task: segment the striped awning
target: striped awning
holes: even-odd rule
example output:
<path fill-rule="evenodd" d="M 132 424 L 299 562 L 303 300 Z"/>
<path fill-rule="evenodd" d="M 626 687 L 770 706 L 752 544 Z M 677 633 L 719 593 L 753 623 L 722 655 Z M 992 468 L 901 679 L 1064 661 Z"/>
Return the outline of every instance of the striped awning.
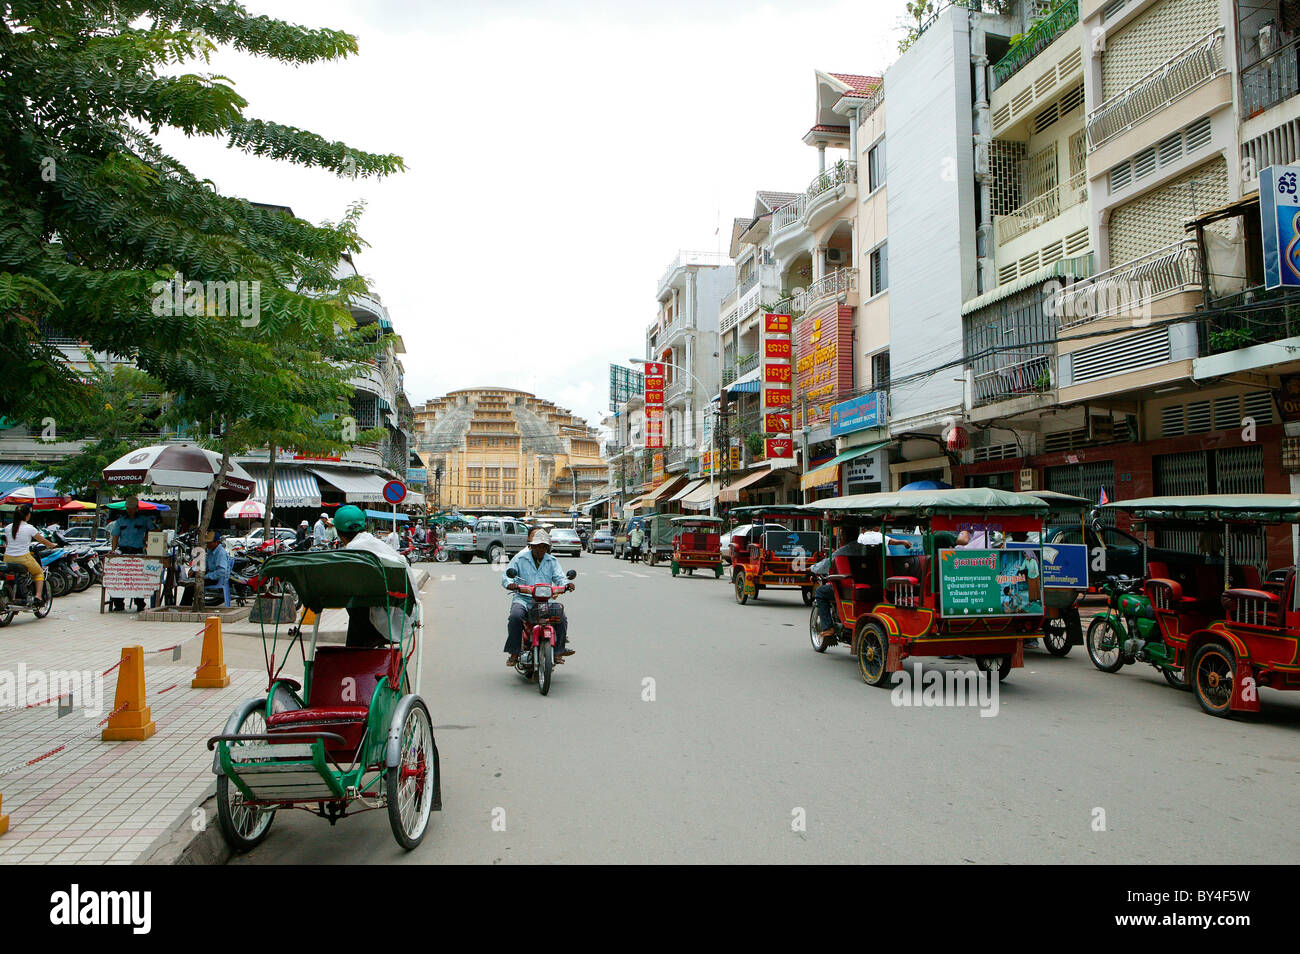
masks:
<path fill-rule="evenodd" d="M 4 496 L 22 486 L 33 485 L 40 490 L 55 492 L 55 478 L 48 478 L 41 483 L 33 484 L 36 473 L 28 470 L 25 465 L 13 463 L 0 463 L 0 496 Z"/>
<path fill-rule="evenodd" d="M 837 481 L 840 475 L 840 465 L 885 446 L 889 442 L 879 442 L 849 449 L 802 476 L 801 481 L 801 489 L 805 490 L 829 484 Z"/>
<path fill-rule="evenodd" d="M 276 466 L 275 489 L 273 508 L 278 507 L 319 507 L 321 503 L 320 489 L 315 475 L 304 469 Z M 264 503 L 267 501 L 269 479 L 267 470 L 254 470 L 249 467 L 256 483 L 253 498 Z"/>
<path fill-rule="evenodd" d="M 316 476 L 343 493 L 348 503 L 386 503 L 383 494 L 383 488 L 387 482 L 385 478 L 370 472 L 341 470 L 332 468 L 318 467 L 309 469 Z"/>

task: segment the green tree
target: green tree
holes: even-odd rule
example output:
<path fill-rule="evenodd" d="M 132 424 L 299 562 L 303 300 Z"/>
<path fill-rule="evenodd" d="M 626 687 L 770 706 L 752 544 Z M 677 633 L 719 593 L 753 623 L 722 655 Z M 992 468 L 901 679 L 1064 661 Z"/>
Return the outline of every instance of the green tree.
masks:
<path fill-rule="evenodd" d="M 919 36 L 923 25 L 935 13 L 935 3 L 931 0 L 908 0 L 906 7 L 907 15 L 904 19 L 902 24 L 905 30 L 905 36 L 898 42 L 898 50 L 900 54 L 906 52 Z"/>

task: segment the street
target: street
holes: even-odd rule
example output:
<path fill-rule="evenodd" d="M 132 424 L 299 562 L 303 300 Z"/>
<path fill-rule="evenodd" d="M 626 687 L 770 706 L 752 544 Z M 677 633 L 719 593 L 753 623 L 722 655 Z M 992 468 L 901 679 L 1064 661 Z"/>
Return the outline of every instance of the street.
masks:
<path fill-rule="evenodd" d="M 1109 676 L 1094 669 L 1081 646 L 1061 660 L 1033 648 L 1000 689 L 996 716 L 983 718 L 976 707 L 895 707 L 889 691 L 867 687 L 844 646 L 817 656 L 808 640 L 808 611 L 795 591 L 767 592 L 746 607 L 737 606 L 726 579 L 671 577 L 669 571 L 588 554 L 560 562 L 578 572 L 578 590 L 565 598 L 576 655 L 558 669 L 548 698 L 505 667 L 502 649 L 508 601 L 496 569 L 483 563 L 432 565 L 424 599 L 428 629 L 421 693 L 429 704 L 441 756 L 443 807 L 421 846 L 407 855 L 394 843 L 383 811 L 343 819 L 335 828 L 304 812 L 280 812 L 265 843 L 233 863 L 672 863 L 1253 863 L 1297 857 L 1300 839 L 1294 828 L 1300 701 L 1294 694 L 1264 692 L 1259 715 L 1220 720 L 1202 714 L 1191 695 L 1172 690 L 1150 666 L 1133 666 Z M 971 668 L 972 663 L 927 661 L 925 667 Z"/>

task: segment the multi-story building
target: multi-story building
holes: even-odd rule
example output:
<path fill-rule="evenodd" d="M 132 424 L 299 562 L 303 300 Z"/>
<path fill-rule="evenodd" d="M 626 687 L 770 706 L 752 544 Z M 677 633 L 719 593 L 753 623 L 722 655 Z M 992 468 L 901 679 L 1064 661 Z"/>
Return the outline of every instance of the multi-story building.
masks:
<path fill-rule="evenodd" d="M 484 387 L 454 391 L 414 409 L 416 451 L 427 470 L 432 505 L 476 513 L 528 514 L 565 513 L 588 500 L 594 489 L 605 485 L 608 473 L 597 432 L 567 409 L 531 394 L 513 389 Z"/>

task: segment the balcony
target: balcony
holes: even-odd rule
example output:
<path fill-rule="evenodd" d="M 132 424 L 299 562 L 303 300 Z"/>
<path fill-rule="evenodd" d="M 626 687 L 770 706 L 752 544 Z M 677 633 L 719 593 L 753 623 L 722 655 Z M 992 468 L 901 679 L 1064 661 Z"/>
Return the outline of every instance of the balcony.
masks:
<path fill-rule="evenodd" d="M 1198 250 L 1194 239 L 1185 239 L 1079 282 L 1066 286 L 1055 303 L 1062 329 L 1069 328 L 1121 315 L 1166 295 L 1199 288 L 1202 280 Z"/>
<path fill-rule="evenodd" d="M 722 368 L 722 386 L 728 386 L 740 377 L 759 367 L 760 355 L 756 353 L 739 358 L 732 366 Z"/>
<path fill-rule="evenodd" d="M 831 272 L 811 284 L 802 296 L 805 301 L 805 311 L 815 303 L 826 298 L 836 298 L 858 292 L 858 268 L 842 268 Z"/>
<path fill-rule="evenodd" d="M 998 367 L 975 373 L 973 403 L 977 406 L 1050 390 L 1053 384 L 1053 358 L 1050 354 L 1012 351 L 998 354 L 994 360 L 998 362 Z"/>
<path fill-rule="evenodd" d="M 666 385 L 664 395 L 664 402 L 666 406 L 672 404 L 679 399 L 683 398 L 691 388 L 691 383 L 689 377 L 685 374 L 679 373 L 677 377 L 671 382 Z"/>
<path fill-rule="evenodd" d="M 1091 151 L 1130 129 L 1197 87 L 1224 73 L 1224 27 L 1220 26 L 1197 40 L 1171 59 L 1089 113 L 1086 119 L 1088 146 Z"/>
<path fill-rule="evenodd" d="M 857 167 L 855 161 L 841 160 L 815 177 L 802 195 L 773 213 L 772 232 L 775 233 L 795 225 L 806 223 L 810 208 L 818 207 L 817 199 L 824 194 L 843 186 L 857 183 Z"/>
<path fill-rule="evenodd" d="M 739 320 L 739 308 L 732 308 L 723 316 L 720 322 L 720 333 L 725 333 L 735 327 Z"/>
<path fill-rule="evenodd" d="M 1004 244 L 1059 216 L 1064 210 L 1088 201 L 1086 173 L 1081 172 L 1065 182 L 1054 187 L 1008 214 L 996 216 L 995 222 L 998 245 Z"/>
<path fill-rule="evenodd" d="M 1241 109 L 1245 119 L 1257 115 L 1300 92 L 1300 70 L 1297 57 L 1300 53 L 1300 39 L 1286 45 L 1240 71 L 1241 83 Z"/>
<path fill-rule="evenodd" d="M 738 297 L 743 298 L 746 293 L 757 284 L 759 277 L 759 272 L 756 267 L 748 276 L 740 280 L 737 284 Z"/>
<path fill-rule="evenodd" d="M 1078 22 L 1078 0 L 1067 0 L 1054 7 L 1048 15 L 1034 23 L 1009 50 L 1007 54 L 991 68 L 999 86 L 1046 48 L 1059 36 Z"/>

